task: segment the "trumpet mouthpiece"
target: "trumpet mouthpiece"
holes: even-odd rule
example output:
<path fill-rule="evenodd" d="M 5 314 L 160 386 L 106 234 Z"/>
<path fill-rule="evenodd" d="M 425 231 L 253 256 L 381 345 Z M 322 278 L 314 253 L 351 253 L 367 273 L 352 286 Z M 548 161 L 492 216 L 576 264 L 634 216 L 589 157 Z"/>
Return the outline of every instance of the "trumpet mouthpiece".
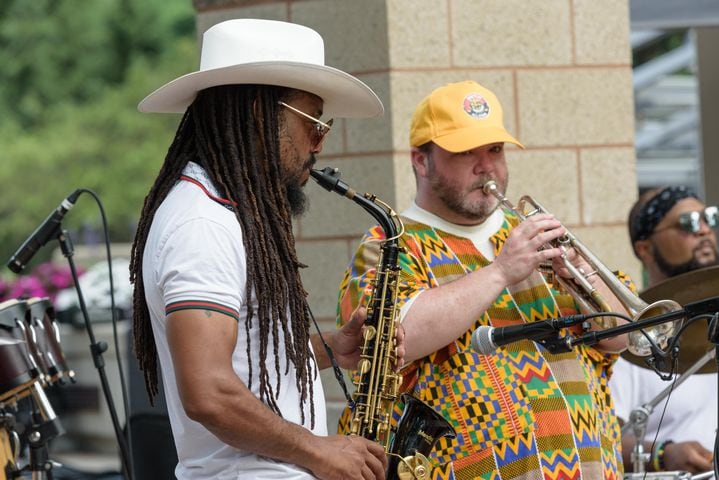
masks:
<path fill-rule="evenodd" d="M 482 191 L 486 194 L 493 194 L 496 190 L 497 192 L 497 186 L 495 181 L 491 180 L 487 182 L 482 186 Z"/>

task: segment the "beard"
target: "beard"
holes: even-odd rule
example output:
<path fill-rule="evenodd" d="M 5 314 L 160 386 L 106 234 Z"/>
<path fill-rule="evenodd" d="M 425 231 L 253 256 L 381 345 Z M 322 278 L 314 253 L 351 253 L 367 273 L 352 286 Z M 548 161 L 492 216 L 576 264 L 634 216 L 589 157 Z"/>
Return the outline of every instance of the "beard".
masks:
<path fill-rule="evenodd" d="M 704 244 L 703 242 L 696 246 L 692 253 L 692 257 L 689 261 L 678 264 L 672 264 L 660 252 L 656 245 L 653 245 L 654 257 L 657 266 L 662 273 L 668 277 L 671 277 L 699 269 L 711 266 L 719 265 L 719 259 L 715 249 L 714 261 L 700 261 L 698 258 L 697 252 Z"/>
<path fill-rule="evenodd" d="M 290 211 L 290 214 L 294 217 L 300 216 L 307 211 L 309 203 L 307 196 L 304 191 L 302 185 L 297 181 L 285 183 L 285 191 L 286 197 Z"/>
<path fill-rule="evenodd" d="M 482 223 L 494 212 L 499 205 L 499 200 L 491 195 L 484 195 L 478 200 L 468 200 L 468 195 L 476 190 L 481 190 L 483 185 L 493 179 L 497 184 L 498 189 L 504 194 L 509 179 L 500 180 L 489 175 L 481 175 L 478 180 L 468 187 L 463 187 L 456 181 L 451 180 L 437 173 L 433 162 L 429 156 L 428 167 L 428 172 L 430 185 L 437 196 L 449 210 L 469 220 Z"/>
<path fill-rule="evenodd" d="M 316 162 L 315 154 L 311 154 L 308 160 L 303 164 L 301 168 L 293 172 L 284 172 L 286 179 L 284 182 L 285 196 L 287 200 L 290 213 L 294 218 L 305 213 L 309 207 L 309 201 L 304 189 L 304 184 L 302 176 L 305 171 L 311 169 Z"/>

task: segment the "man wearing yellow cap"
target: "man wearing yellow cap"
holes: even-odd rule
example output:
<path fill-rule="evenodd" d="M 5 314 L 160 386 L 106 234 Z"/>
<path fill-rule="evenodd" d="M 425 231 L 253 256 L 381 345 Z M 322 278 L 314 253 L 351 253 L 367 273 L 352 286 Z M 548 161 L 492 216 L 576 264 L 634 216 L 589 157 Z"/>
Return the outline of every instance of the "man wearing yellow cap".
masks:
<path fill-rule="evenodd" d="M 552 353 L 537 342 L 524 339 L 481 353 L 472 349 L 471 334 L 481 326 L 497 327 L 527 323 L 576 313 L 580 310 L 570 295 L 560 294 L 536 268 L 550 262 L 555 273 L 564 277 L 570 275 L 558 258 L 563 253 L 557 248 L 539 248 L 566 233 L 559 221 L 549 214 L 536 214 L 521 222 L 516 214 L 499 207 L 498 199 L 483 192 L 482 185 L 491 180 L 505 193 L 509 176 L 503 146 L 507 142 L 523 147 L 503 126 L 502 108 L 494 93 L 473 81 L 448 84 L 433 91 L 416 108 L 410 130 L 411 160 L 418 190 L 414 203 L 401 215 L 406 229 L 400 241 L 406 252 L 400 258 L 401 273 L 397 305 L 406 336 L 402 391 L 410 392 L 445 417 L 456 430 L 456 438 L 441 438 L 430 456 L 434 478 L 552 479 L 579 478 L 589 479 L 620 478 L 619 432 L 607 387 L 608 370 L 618 352 L 626 347 L 623 336 L 603 341 L 594 348 L 582 345 L 567 352 Z M 375 271 L 379 242 L 385 236 L 378 226 L 368 231 L 346 272 L 340 291 L 339 320 L 345 323 Z M 618 312 L 624 310 L 596 274 L 587 277 Z M 575 266 L 591 272 L 586 262 L 571 251 L 567 254 Z M 346 429 L 347 411 L 340 422 L 340 430 Z"/>

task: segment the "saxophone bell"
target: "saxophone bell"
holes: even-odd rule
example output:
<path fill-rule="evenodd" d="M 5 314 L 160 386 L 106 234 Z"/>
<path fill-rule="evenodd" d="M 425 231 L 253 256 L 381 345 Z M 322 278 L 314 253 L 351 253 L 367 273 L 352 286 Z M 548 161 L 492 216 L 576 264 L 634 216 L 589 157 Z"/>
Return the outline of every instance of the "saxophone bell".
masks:
<path fill-rule="evenodd" d="M 441 437 L 455 438 L 456 434 L 454 429 L 445 418 L 412 395 L 403 394 L 401 398 L 405 406 L 390 447 L 390 454 L 388 472 L 396 472 L 397 478 L 401 480 L 425 480 L 431 477 L 431 465 L 427 457 Z"/>

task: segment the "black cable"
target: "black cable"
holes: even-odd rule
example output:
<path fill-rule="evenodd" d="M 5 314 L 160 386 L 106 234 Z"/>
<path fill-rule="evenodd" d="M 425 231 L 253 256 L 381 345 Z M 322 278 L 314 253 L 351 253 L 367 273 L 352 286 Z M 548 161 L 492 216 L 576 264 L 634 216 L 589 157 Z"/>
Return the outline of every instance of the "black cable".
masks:
<path fill-rule="evenodd" d="M 109 278 L 111 307 L 111 319 L 113 330 L 113 341 L 115 349 L 115 354 L 118 366 L 118 370 L 124 411 L 126 433 L 126 438 L 128 445 L 128 460 L 130 464 L 129 469 L 132 473 L 133 460 L 131 427 L 129 419 L 129 403 L 128 394 L 126 386 L 122 358 L 120 352 L 117 327 L 117 312 L 115 298 L 114 278 L 112 267 L 112 260 L 108 225 L 104 207 L 98 195 L 93 190 L 82 188 L 78 191 L 87 193 L 94 198 L 99 208 L 103 229 L 105 247 Z"/>
<path fill-rule="evenodd" d="M 633 323 L 633 319 L 627 315 L 617 312 L 592 312 L 594 313 L 582 314 L 576 315 L 584 317 L 587 320 L 600 317 L 614 317 L 623 319 Z"/>
<path fill-rule="evenodd" d="M 662 425 L 665 414 L 667 410 L 668 404 L 674 389 L 677 379 L 674 375 L 669 393 L 667 395 L 657 427 L 657 429 L 653 440 L 652 441 L 650 449 L 651 456 L 650 457 L 650 464 L 651 462 L 651 458 L 654 454 L 654 450 Z M 644 478 L 646 478 L 646 470 L 645 472 Z"/>
<path fill-rule="evenodd" d="M 344 394 L 351 409 L 354 410 L 354 403 L 348 390 L 344 376 L 337 362 L 331 349 L 324 339 L 324 337 L 314 316 L 308 304 L 307 306 L 307 310 L 313 322 L 330 361 L 333 369 L 334 375 Z"/>
<path fill-rule="evenodd" d="M 647 363 L 663 381 L 670 381 L 678 371 L 679 365 L 679 357 L 680 349 L 678 344 L 682 335 L 691 324 L 699 320 L 712 317 L 712 315 L 706 314 L 702 314 L 687 319 L 673 336 L 669 340 L 665 351 L 660 348 L 652 341 L 652 352 L 654 357 L 668 358 L 671 362 L 671 368 L 665 373 L 661 371 L 659 367 L 647 361 Z"/>

